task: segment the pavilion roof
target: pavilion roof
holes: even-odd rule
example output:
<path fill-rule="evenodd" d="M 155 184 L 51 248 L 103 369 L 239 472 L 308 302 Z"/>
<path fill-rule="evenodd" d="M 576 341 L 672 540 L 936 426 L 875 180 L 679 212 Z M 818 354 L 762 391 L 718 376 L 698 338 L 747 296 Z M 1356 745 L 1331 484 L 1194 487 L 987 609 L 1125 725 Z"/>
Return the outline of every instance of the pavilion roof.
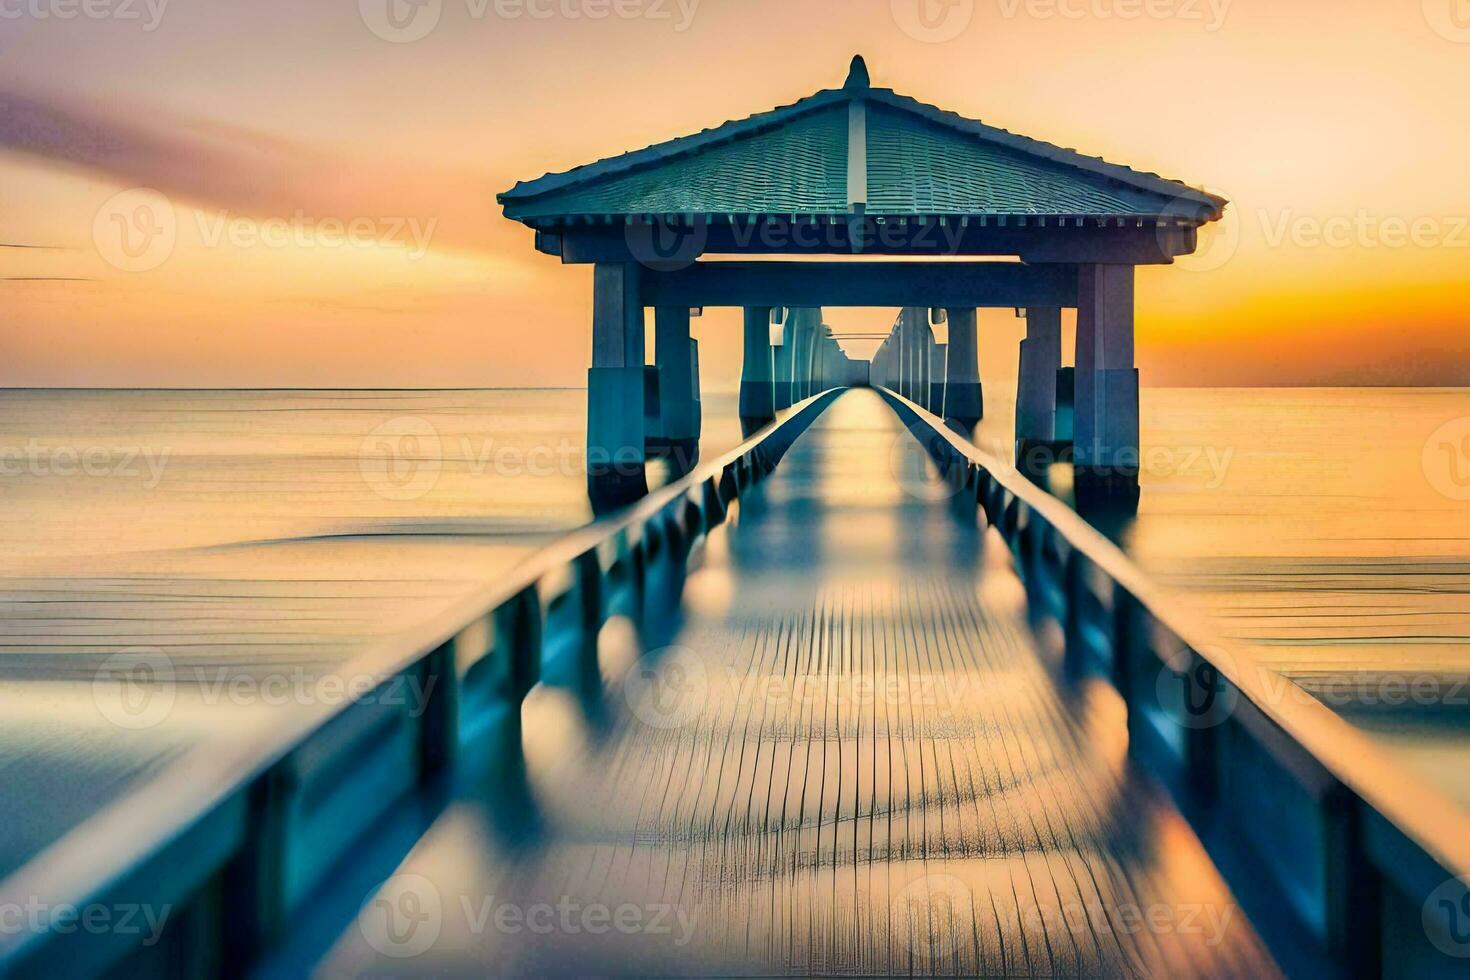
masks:
<path fill-rule="evenodd" d="M 665 215 L 727 217 L 845 215 L 859 212 L 879 216 L 1033 216 L 1176 219 L 1203 223 L 1220 217 L 1225 200 L 1185 184 L 1005 131 L 868 84 L 866 66 L 857 57 L 844 88 L 824 90 L 792 104 L 688 136 L 519 184 L 498 196 L 508 217 L 539 226 Z"/>

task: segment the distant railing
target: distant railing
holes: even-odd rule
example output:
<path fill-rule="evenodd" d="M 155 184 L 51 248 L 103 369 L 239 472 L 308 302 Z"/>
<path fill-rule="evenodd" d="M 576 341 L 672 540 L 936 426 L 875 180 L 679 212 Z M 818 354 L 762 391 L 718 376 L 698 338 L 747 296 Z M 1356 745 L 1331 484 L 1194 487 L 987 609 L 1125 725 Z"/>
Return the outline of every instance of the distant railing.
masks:
<path fill-rule="evenodd" d="M 514 710 L 538 679 L 548 639 L 594 638 L 609 614 L 639 608 L 646 576 L 653 565 L 682 562 L 694 540 L 723 521 L 731 503 L 768 471 L 839 391 L 812 396 L 747 441 L 613 516 L 566 535 L 532 557 L 510 574 L 325 677 L 340 683 L 370 675 L 381 684 L 350 703 L 285 712 L 269 736 L 195 749 L 139 789 L 93 816 L 0 883 L 0 908 L 170 908 L 163 940 L 144 949 L 137 931 L 67 928 L 0 930 L 0 975 L 84 976 L 119 968 L 133 975 L 197 975 L 242 973 L 283 938 L 288 922 L 367 831 L 413 788 L 438 778 L 495 715 Z M 429 697 L 422 706 L 376 695 L 412 678 Z"/>
<path fill-rule="evenodd" d="M 1012 548 L 1025 581 L 1032 614 L 1050 617 L 1062 626 L 1066 672 L 1109 678 L 1127 705 L 1131 752 L 1161 776 L 1214 853 L 1227 851 L 1226 873 L 1236 891 L 1259 891 L 1266 909 L 1287 908 L 1290 916 L 1260 915 L 1255 924 L 1292 972 L 1362 975 L 1439 976 L 1470 963 L 1445 954 L 1470 956 L 1470 814 L 1403 766 L 1371 738 L 1256 659 L 1248 649 L 1218 637 L 1199 615 L 1154 585 L 1120 549 L 1059 500 L 964 439 L 923 408 L 885 388 L 880 391 L 927 449 L 963 507 L 972 500 Z"/>

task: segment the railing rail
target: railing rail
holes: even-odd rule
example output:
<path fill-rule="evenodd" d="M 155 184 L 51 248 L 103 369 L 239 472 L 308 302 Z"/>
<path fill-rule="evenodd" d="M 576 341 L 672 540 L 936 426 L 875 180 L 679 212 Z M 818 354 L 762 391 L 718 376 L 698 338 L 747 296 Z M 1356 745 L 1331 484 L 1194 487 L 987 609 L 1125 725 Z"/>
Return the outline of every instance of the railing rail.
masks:
<path fill-rule="evenodd" d="M 1228 824 L 1252 873 L 1267 879 L 1265 893 L 1291 910 L 1290 926 L 1270 923 L 1308 971 L 1324 967 L 1344 975 L 1379 975 L 1389 954 L 1400 975 L 1426 974 L 1450 965 L 1444 949 L 1470 951 L 1463 919 L 1470 906 L 1470 813 L 1405 767 L 1375 741 L 1263 663 L 1246 647 L 1218 636 L 1202 616 L 1155 584 L 1112 542 L 1065 504 L 946 426 L 940 419 L 892 390 L 880 389 L 956 490 L 969 493 L 1016 553 L 1032 607 L 1062 624 L 1068 671 L 1101 673 L 1111 680 L 1128 706 L 1131 750 L 1157 767 L 1185 810 L 1198 822 Z"/>
<path fill-rule="evenodd" d="M 239 972 L 281 938 L 286 920 L 364 831 L 412 788 L 447 768 L 463 743 L 473 740 L 484 715 L 518 704 L 537 679 L 547 624 L 596 634 L 608 612 L 639 591 L 646 564 L 660 553 L 680 559 L 695 538 L 720 523 L 745 487 L 764 476 L 839 390 L 832 390 L 801 401 L 775 423 L 616 515 L 593 522 L 554 541 L 501 578 L 321 678 L 340 685 L 365 676 L 382 679 L 378 689 L 413 676 L 432 697 L 419 715 L 367 694 L 346 704 L 316 704 L 282 716 L 269 733 L 193 750 L 142 786 L 75 827 L 0 883 L 0 907 L 166 904 L 195 922 L 172 929 L 162 947 L 140 952 L 135 937 L 40 930 L 0 931 L 0 973 L 89 975 L 120 964 L 172 973 Z M 368 780 L 340 778 L 347 772 L 373 775 Z"/>

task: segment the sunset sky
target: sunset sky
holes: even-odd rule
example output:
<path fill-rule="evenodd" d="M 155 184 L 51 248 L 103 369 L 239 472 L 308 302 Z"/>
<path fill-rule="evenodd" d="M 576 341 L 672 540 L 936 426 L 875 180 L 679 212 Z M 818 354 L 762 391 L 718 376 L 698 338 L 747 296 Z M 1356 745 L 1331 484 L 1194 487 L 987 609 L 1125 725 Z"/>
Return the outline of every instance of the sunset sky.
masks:
<path fill-rule="evenodd" d="M 9 386 L 418 386 L 581 385 L 589 359 L 591 272 L 534 252 L 529 230 L 502 218 L 493 196 L 516 182 L 752 114 L 841 83 L 853 53 L 865 54 L 875 83 L 987 122 L 1205 187 L 1232 200 L 1228 216 L 1195 259 L 1139 273 L 1137 357 L 1149 384 L 1468 384 L 1470 372 L 1470 0 L 427 0 L 401 9 L 419 40 L 394 42 L 384 0 L 0 0 L 0 287 L 5 328 L 0 383 Z M 119 192 L 157 190 L 176 216 L 168 255 L 122 255 L 107 239 Z M 738 318 L 724 310 L 698 321 L 707 388 L 730 388 L 739 370 Z M 983 315 L 985 376 L 1013 375 L 1019 323 L 1007 310 Z M 841 329 L 885 329 L 893 311 L 844 311 L 830 317 Z"/>

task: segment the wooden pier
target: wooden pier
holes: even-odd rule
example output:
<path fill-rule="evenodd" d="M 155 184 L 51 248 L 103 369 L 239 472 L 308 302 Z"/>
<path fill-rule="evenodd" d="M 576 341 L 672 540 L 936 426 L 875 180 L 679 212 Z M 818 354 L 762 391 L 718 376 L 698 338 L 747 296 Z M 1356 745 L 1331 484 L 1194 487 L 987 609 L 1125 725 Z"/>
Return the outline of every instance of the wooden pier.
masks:
<path fill-rule="evenodd" d="M 163 938 L 49 929 L 0 933 L 0 969 L 7 973 L 321 974 L 948 975 L 1453 975 L 1469 859 L 1466 815 L 1325 707 L 1272 697 L 1271 674 L 1159 594 L 1108 541 L 1013 470 L 980 454 L 924 408 L 883 389 L 830 391 L 801 402 L 742 445 L 624 511 L 567 537 L 499 584 L 342 669 L 435 691 L 422 713 L 376 694 L 286 717 L 274 733 L 191 753 L 0 882 L 0 907 L 122 905 L 172 910 Z M 626 930 L 603 928 L 621 908 Z"/>

